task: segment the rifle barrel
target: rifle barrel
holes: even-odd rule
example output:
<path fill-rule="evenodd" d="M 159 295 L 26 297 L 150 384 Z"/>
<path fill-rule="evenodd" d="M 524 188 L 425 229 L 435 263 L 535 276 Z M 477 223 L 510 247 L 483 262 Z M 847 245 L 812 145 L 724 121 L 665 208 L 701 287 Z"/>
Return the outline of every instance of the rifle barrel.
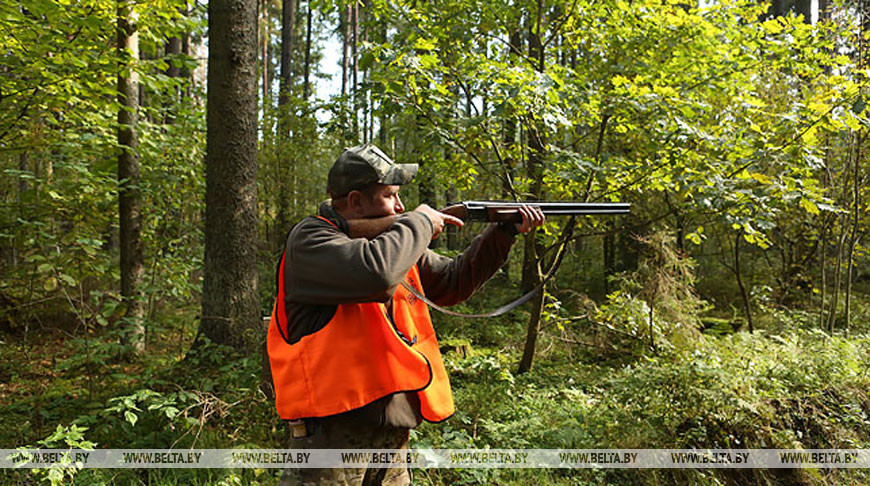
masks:
<path fill-rule="evenodd" d="M 467 201 L 450 206 L 452 207 L 461 206 L 465 209 L 464 219 L 468 221 L 488 221 L 495 222 L 499 221 L 518 222 L 522 220 L 517 210 L 518 206 L 525 204 L 539 207 L 545 215 L 553 216 L 568 215 L 601 215 L 626 214 L 630 212 L 630 203 L 594 203 L 529 201 L 520 203 L 503 201 Z"/>
<path fill-rule="evenodd" d="M 533 201 L 520 203 L 497 201 L 467 201 L 463 203 L 469 209 L 515 209 L 521 204 L 533 205 L 539 207 L 545 214 L 562 215 L 608 214 L 626 214 L 630 212 L 630 203 L 587 203 L 565 202 L 535 202 Z"/>

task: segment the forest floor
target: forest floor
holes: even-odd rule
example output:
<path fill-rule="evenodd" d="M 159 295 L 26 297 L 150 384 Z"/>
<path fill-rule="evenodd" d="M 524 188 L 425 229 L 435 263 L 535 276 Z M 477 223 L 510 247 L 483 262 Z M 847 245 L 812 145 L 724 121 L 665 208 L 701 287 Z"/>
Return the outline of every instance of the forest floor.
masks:
<path fill-rule="evenodd" d="M 471 328 L 449 320 L 443 322 L 442 345 L 456 400 L 457 414 L 443 424 L 425 424 L 412 432 L 412 447 L 549 449 L 612 448 L 870 448 L 870 301 L 866 294 L 858 296 L 852 333 L 816 331 L 817 314 L 785 308 L 760 316 L 757 332 L 691 333 L 662 344 L 654 351 L 612 339 L 605 331 L 545 324 L 532 372 L 515 373 L 522 346 L 523 314 L 503 320 L 502 326 Z M 48 448 L 95 446 L 113 448 L 273 448 L 287 443 L 287 432 L 275 415 L 271 400 L 261 391 L 261 355 L 243 356 L 223 347 L 209 346 L 182 354 L 193 337 L 193 327 L 180 315 L 169 318 L 152 336 L 145 356 L 132 360 L 105 330 L 80 331 L 45 327 L 1 336 L 3 355 L 0 367 L 0 447 L 38 446 Z M 751 484 L 789 484 L 870 483 L 870 473 L 863 470 L 752 470 L 676 469 L 644 470 L 445 469 L 415 472 L 415 484 Z M 257 484 L 277 484 L 278 470 L 54 470 L 0 471 L 0 484 Z"/>

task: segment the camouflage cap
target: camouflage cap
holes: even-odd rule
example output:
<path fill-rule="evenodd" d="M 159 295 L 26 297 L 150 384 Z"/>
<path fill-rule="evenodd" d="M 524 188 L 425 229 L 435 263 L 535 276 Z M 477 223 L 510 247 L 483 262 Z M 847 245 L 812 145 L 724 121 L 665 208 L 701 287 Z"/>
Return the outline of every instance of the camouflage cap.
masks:
<path fill-rule="evenodd" d="M 354 190 L 360 190 L 373 183 L 379 183 L 387 185 L 403 185 L 409 183 L 417 173 L 418 164 L 396 164 L 385 154 L 373 144 L 366 144 L 347 149 L 340 155 L 328 173 L 327 192 L 334 198 L 342 197 Z"/>

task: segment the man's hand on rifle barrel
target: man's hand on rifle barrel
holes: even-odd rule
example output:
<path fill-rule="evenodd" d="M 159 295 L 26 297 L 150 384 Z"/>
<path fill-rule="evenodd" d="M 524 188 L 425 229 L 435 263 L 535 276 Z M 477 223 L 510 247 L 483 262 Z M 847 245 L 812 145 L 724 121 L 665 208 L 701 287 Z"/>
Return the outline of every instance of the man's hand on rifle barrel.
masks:
<path fill-rule="evenodd" d="M 523 233 L 528 233 L 534 228 L 542 226 L 545 221 L 545 216 L 543 212 L 539 207 L 531 205 L 519 205 L 518 210 L 522 217 L 522 222 L 515 224 L 518 232 Z"/>

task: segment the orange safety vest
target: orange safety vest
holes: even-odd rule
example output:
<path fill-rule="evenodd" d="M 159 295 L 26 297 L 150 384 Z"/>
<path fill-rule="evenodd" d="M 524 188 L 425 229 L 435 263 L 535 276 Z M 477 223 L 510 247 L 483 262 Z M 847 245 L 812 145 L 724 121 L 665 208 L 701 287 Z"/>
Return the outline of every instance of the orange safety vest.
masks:
<path fill-rule="evenodd" d="M 285 309 L 284 274 L 286 251 L 281 260 L 278 272 L 278 292 L 271 318 L 267 338 L 267 345 L 276 397 L 276 407 L 280 418 L 291 420 L 333 415 L 359 408 L 385 396 L 399 392 L 416 392 L 420 400 L 422 418 L 431 422 L 443 421 L 454 414 L 453 397 L 427 306 L 401 285 L 393 295 L 392 320 L 388 317 L 384 304 L 375 302 L 338 305 L 333 318 L 321 329 L 290 345 L 286 339 L 287 321 Z M 405 281 L 421 293 L 419 274 L 416 264 L 407 274 Z"/>

